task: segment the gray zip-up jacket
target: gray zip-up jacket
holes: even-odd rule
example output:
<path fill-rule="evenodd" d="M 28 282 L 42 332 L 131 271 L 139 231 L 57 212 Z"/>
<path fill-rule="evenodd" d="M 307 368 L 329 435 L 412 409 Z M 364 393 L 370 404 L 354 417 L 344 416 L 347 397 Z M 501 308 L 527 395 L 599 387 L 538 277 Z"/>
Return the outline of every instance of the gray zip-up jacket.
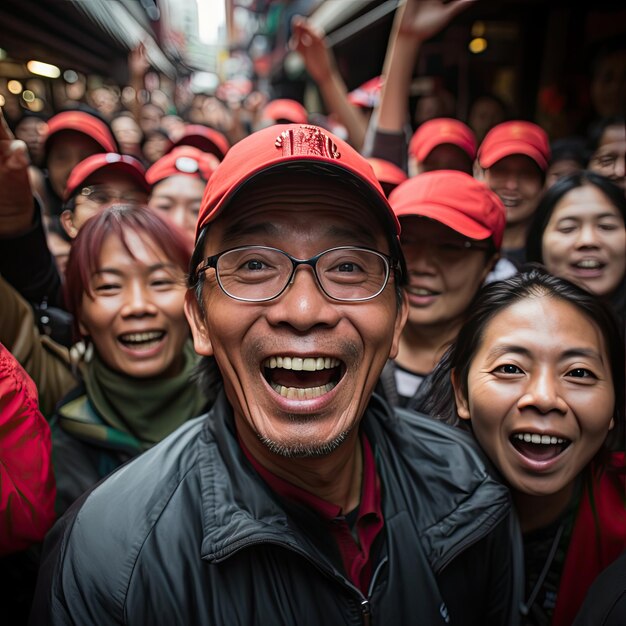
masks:
<path fill-rule="evenodd" d="M 124 466 L 76 503 L 54 528 L 46 542 L 30 624 L 214 625 L 272 625 L 407 624 L 516 625 L 521 575 L 517 560 L 519 553 L 511 538 L 511 507 L 507 489 L 491 477 L 473 441 L 465 433 L 415 413 L 394 411 L 374 396 L 361 424 L 373 448 L 381 485 L 384 528 L 374 548 L 373 576 L 366 596 L 346 578 L 335 543 L 314 511 L 280 500 L 249 464 L 236 440 L 231 408 L 222 394 L 208 415 L 188 422 L 155 447 Z"/>

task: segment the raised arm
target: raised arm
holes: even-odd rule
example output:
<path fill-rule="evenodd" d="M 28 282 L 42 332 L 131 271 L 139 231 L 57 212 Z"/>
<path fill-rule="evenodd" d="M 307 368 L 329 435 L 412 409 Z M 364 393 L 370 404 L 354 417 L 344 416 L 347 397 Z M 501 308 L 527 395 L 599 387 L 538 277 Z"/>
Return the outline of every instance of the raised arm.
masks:
<path fill-rule="evenodd" d="M 398 132 L 402 130 L 408 119 L 408 101 L 410 85 L 416 58 L 422 43 L 437 34 L 447 26 L 455 16 L 477 0 L 453 0 L 449 3 L 442 0 L 408 0 L 397 9 L 389 41 L 383 69 L 384 80 L 377 117 L 377 126 L 379 130 L 390 132 Z"/>
<path fill-rule="evenodd" d="M 23 141 L 15 139 L 8 126 L 0 108 L 0 188 L 2 192 L 0 196 L 0 236 L 20 234 L 26 231 L 32 226 L 34 214 L 34 205 L 32 191 L 30 185 L 28 171 L 29 162 L 27 146 Z"/>
<path fill-rule="evenodd" d="M 367 127 L 367 120 L 360 109 L 349 101 L 347 88 L 336 66 L 331 52 L 328 47 L 323 33 L 316 29 L 302 17 L 295 17 L 292 23 L 292 33 L 291 47 L 303 57 L 308 73 L 317 85 L 328 111 L 336 115 L 339 122 L 344 125 L 348 133 L 350 143 L 359 151 L 362 147 Z"/>

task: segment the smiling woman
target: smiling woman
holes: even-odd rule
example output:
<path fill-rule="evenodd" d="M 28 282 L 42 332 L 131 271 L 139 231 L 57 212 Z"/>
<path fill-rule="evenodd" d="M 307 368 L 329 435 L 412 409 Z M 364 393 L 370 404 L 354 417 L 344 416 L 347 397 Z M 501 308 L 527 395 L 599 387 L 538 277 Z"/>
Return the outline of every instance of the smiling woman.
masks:
<path fill-rule="evenodd" d="M 71 351 L 39 333 L 30 305 L 0 277 L 0 338 L 7 343 L 36 379 L 44 415 L 50 418 L 53 431 L 54 468 L 57 481 L 57 512 L 62 512 L 85 490 L 130 458 L 139 454 L 168 435 L 186 420 L 201 414 L 211 401 L 214 385 L 201 392 L 192 378 L 198 358 L 191 345 L 189 328 L 184 314 L 185 278 L 189 266 L 190 244 L 185 233 L 147 207 L 115 204 L 87 220 L 74 241 L 68 262 L 65 299 L 68 311 L 73 314 L 76 333 L 80 339 Z M 211 363 L 208 359 L 205 376 L 211 376 Z"/>
<path fill-rule="evenodd" d="M 609 302 L 622 319 L 626 318 L 626 198 L 622 189 L 607 178 L 595 172 L 585 171 L 565 176 L 546 191 L 538 206 L 527 240 L 527 257 L 529 261 L 542 262 L 551 273 L 575 282 Z"/>
<path fill-rule="evenodd" d="M 452 423 L 467 425 L 511 489 L 523 535 L 526 563 L 525 624 L 570 624 L 592 580 L 626 548 L 626 509 L 624 505 L 624 362 L 623 339 L 613 316 L 598 298 L 568 282 L 535 268 L 505 281 L 494 283 L 481 290 L 463 329 L 437 370 L 430 413 Z"/>

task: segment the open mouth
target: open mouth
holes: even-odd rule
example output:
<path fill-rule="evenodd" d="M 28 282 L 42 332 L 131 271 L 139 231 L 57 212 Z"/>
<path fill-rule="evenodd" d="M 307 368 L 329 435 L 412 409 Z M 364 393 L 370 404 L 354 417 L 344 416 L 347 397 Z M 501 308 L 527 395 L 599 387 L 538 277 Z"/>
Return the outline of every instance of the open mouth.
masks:
<path fill-rule="evenodd" d="M 583 259 L 573 264 L 574 267 L 579 269 L 586 270 L 599 270 L 604 268 L 607 265 L 601 261 L 597 259 Z"/>
<path fill-rule="evenodd" d="M 332 357 L 308 357 L 274 356 L 267 359 L 262 363 L 265 379 L 276 392 L 285 398 L 301 400 L 312 399 L 319 397 L 331 391 L 336 386 L 343 375 L 345 369 L 341 361 Z"/>
<path fill-rule="evenodd" d="M 502 197 L 501 195 L 501 199 L 503 204 L 506 208 L 515 208 L 519 205 L 520 201 L 519 198 L 514 198 Z"/>
<path fill-rule="evenodd" d="M 549 461 L 557 457 L 564 452 L 571 443 L 568 439 L 550 435 L 541 435 L 537 433 L 522 432 L 513 434 L 510 438 L 510 441 L 513 446 L 521 455 L 530 460 L 536 462 L 544 462 Z"/>
<path fill-rule="evenodd" d="M 440 292 L 421 287 L 408 286 L 407 291 L 409 294 L 421 297 L 427 297 L 440 295 Z"/>
<path fill-rule="evenodd" d="M 143 332 L 127 333 L 119 335 L 118 339 L 123 345 L 132 349 L 141 350 L 147 350 L 156 346 L 162 341 L 166 334 L 166 331 L 149 331 Z"/>

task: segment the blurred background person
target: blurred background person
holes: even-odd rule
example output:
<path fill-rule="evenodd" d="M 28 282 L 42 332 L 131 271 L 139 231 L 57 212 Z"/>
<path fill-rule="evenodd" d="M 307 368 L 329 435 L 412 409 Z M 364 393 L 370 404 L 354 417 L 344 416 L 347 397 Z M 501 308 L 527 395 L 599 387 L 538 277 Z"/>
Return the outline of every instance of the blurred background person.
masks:
<path fill-rule="evenodd" d="M 609 178 L 626 192 L 626 119 L 623 115 L 603 118 L 590 127 L 588 138 L 590 154 L 588 168 Z"/>
<path fill-rule="evenodd" d="M 525 262 L 526 256 L 525 246 L 528 230 L 544 187 L 545 175 L 550 159 L 550 148 L 547 134 L 540 126 L 520 119 L 499 124 L 489 131 L 478 149 L 475 172 L 476 177 L 485 182 L 500 198 L 505 207 L 507 219 L 501 251 L 502 256 L 519 267 Z"/>
<path fill-rule="evenodd" d="M 146 173 L 146 181 L 151 187 L 148 207 L 159 212 L 189 234 L 192 242 L 195 235 L 195 229 L 201 201 L 207 181 L 219 163 L 219 159 L 215 155 L 204 152 L 191 146 L 179 146 L 174 148 L 150 167 Z"/>
<path fill-rule="evenodd" d="M 389 202 L 401 225 L 400 243 L 406 262 L 409 315 L 400 339 L 397 357 L 386 365 L 380 379 L 379 390 L 392 405 L 418 408 L 429 389 L 431 373 L 463 323 L 473 299 L 497 261 L 505 225 L 505 211 L 499 198 L 483 183 L 463 172 L 448 170 L 421 173 L 398 185 L 390 195 Z"/>
<path fill-rule="evenodd" d="M 584 170 L 587 167 L 588 155 L 585 137 L 575 136 L 569 136 L 551 142 L 550 147 L 551 155 L 545 178 L 545 187 L 547 188 L 551 186 L 562 177 L 566 175 Z"/>
<path fill-rule="evenodd" d="M 408 148 L 408 167 L 410 176 L 414 176 L 422 172 L 438 170 L 457 170 L 472 175 L 474 160 L 476 156 L 476 140 L 473 133 L 469 127 L 459 120 L 439 117 L 424 122 L 417 129 L 410 140 Z"/>
<path fill-rule="evenodd" d="M 626 199 L 622 190 L 605 177 L 590 170 L 564 176 L 547 190 L 539 204 L 528 234 L 528 260 L 543 263 L 548 271 L 576 283 L 607 301 L 622 320 L 626 320 Z"/>

